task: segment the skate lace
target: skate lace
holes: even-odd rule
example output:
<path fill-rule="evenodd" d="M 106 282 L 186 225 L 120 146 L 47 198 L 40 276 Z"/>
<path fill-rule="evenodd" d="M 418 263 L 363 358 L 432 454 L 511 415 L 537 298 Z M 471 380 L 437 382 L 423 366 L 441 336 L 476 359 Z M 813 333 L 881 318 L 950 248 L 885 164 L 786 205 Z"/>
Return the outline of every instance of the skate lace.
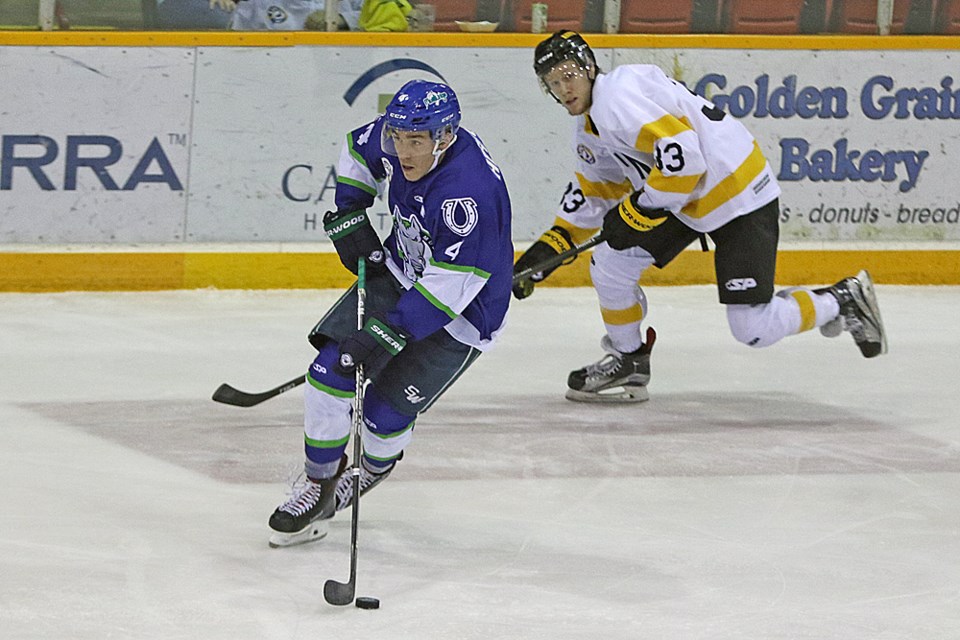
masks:
<path fill-rule="evenodd" d="M 605 378 L 619 370 L 622 363 L 622 359 L 616 355 L 608 354 L 596 363 L 587 365 L 586 370 L 586 377 L 589 379 L 598 379 Z"/>
<path fill-rule="evenodd" d="M 351 503 L 353 495 L 353 477 L 351 473 L 344 473 L 337 485 L 336 490 L 336 495 L 337 511 L 341 510 Z M 371 473 L 361 464 L 360 467 L 360 493 L 362 493 L 377 480 L 378 476 Z"/>
<path fill-rule="evenodd" d="M 305 513 L 314 507 L 319 501 L 321 494 L 321 488 L 319 484 L 315 483 L 304 477 L 300 477 L 294 483 L 289 491 L 290 499 L 278 508 L 279 510 L 289 513 L 295 516 L 299 516 Z"/>

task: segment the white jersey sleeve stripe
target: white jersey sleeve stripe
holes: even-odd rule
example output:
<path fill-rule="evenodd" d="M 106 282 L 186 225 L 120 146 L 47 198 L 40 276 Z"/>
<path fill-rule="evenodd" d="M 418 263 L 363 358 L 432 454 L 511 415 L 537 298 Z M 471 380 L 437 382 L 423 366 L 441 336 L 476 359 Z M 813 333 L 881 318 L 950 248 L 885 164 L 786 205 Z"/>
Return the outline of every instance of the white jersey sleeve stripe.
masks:
<path fill-rule="evenodd" d="M 440 269 L 445 269 L 451 271 L 465 273 L 472 273 L 477 275 L 486 280 L 490 278 L 491 274 L 484 270 L 477 267 L 463 265 L 459 265 L 437 261 L 432 258 L 429 259 L 430 264 Z"/>
<path fill-rule="evenodd" d="M 347 184 L 362 190 L 374 196 L 378 195 L 378 183 L 361 155 L 353 149 L 353 139 L 351 134 L 348 138 L 348 143 L 342 146 L 337 169 L 337 182 Z"/>
<path fill-rule="evenodd" d="M 576 177 L 581 190 L 584 196 L 618 201 L 634 190 L 632 185 L 628 179 L 618 183 L 606 181 L 594 181 L 587 179 L 582 173 L 576 172 Z"/>
<path fill-rule="evenodd" d="M 635 147 L 642 152 L 649 154 L 653 153 L 655 143 L 659 139 L 676 137 L 685 131 L 692 131 L 689 120 L 684 116 L 679 118 L 668 114 L 653 122 L 647 123 L 642 126 L 636 140 Z"/>
<path fill-rule="evenodd" d="M 704 174 L 700 174 L 688 176 L 664 175 L 657 170 L 655 170 L 647 177 L 646 188 L 663 193 L 668 193 L 691 194 Z"/>
<path fill-rule="evenodd" d="M 702 218 L 734 198 L 741 193 L 768 167 L 767 162 L 758 144 L 754 141 L 752 151 L 743 163 L 732 173 L 724 178 L 702 197 L 691 202 L 682 208 L 681 212 L 692 218 Z"/>
<path fill-rule="evenodd" d="M 460 315 L 467 306 L 478 294 L 488 282 L 489 275 L 481 270 L 455 271 L 441 268 L 431 262 L 424 270 L 423 274 L 413 286 L 434 306 L 453 319 Z"/>

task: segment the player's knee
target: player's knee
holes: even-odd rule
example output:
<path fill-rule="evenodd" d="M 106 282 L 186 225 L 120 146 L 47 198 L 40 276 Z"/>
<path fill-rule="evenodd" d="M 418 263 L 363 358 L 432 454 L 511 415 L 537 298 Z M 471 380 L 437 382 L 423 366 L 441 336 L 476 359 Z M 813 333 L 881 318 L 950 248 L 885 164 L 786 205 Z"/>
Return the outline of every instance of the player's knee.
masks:
<path fill-rule="evenodd" d="M 760 304 L 756 305 L 726 305 L 728 323 L 732 334 L 736 340 L 751 347 L 760 348 L 768 346 L 777 341 L 772 335 L 770 328 L 771 321 L 768 304 Z"/>
<path fill-rule="evenodd" d="M 646 318 L 648 313 L 648 303 L 647 298 L 644 291 L 638 282 L 635 288 L 635 294 L 636 300 L 641 309 L 642 313 L 642 318 Z"/>
<path fill-rule="evenodd" d="M 367 429 L 372 433 L 384 438 L 388 438 L 394 436 L 398 433 L 412 427 L 415 417 L 400 412 L 378 392 L 376 385 L 370 385 L 364 397 L 364 419 Z"/>
<path fill-rule="evenodd" d="M 308 382 L 316 382 L 321 390 L 325 389 L 347 392 L 355 391 L 355 379 L 341 376 L 335 373 L 335 365 L 339 357 L 339 346 L 332 340 L 323 344 L 308 371 Z"/>
<path fill-rule="evenodd" d="M 374 466 L 389 466 L 401 456 L 404 449 L 411 441 L 416 416 L 409 416 L 397 410 L 377 391 L 376 386 L 370 385 L 364 398 L 364 429 L 362 436 L 364 454 Z"/>
<path fill-rule="evenodd" d="M 651 255 L 640 247 L 616 252 L 601 243 L 594 251 L 590 264 L 590 275 L 594 287 L 601 295 L 605 295 L 621 303 L 635 295 L 640 305 L 645 305 L 646 299 L 637 282 L 640 276 L 654 261 Z"/>

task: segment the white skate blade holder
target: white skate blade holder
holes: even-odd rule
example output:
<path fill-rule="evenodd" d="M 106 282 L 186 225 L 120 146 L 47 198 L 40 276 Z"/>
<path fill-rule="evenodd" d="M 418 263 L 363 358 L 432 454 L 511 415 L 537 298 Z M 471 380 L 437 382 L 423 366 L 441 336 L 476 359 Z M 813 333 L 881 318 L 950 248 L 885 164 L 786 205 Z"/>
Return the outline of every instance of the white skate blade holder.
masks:
<path fill-rule="evenodd" d="M 287 533 L 273 531 L 268 543 L 271 548 L 278 548 L 294 546 L 307 543 L 325 538 L 329 530 L 327 520 L 318 520 L 311 523 L 299 532 Z"/>
<path fill-rule="evenodd" d="M 565 395 L 566 399 L 577 402 L 592 403 L 636 403 L 648 401 L 649 396 L 646 385 L 624 385 L 595 392 L 585 392 L 568 388 Z"/>

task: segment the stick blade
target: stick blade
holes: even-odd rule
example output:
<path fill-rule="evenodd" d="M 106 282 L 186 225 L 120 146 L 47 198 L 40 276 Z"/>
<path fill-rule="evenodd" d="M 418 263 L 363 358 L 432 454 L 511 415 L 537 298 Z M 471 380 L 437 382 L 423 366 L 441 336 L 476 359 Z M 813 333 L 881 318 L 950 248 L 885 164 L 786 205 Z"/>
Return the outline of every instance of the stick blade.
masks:
<path fill-rule="evenodd" d="M 354 601 L 355 591 L 355 581 L 351 581 L 347 583 L 341 583 L 331 579 L 325 582 L 323 591 L 325 600 L 331 605 L 342 606 L 349 605 Z"/>
<path fill-rule="evenodd" d="M 262 401 L 258 394 L 248 394 L 237 389 L 228 384 L 222 383 L 215 391 L 212 396 L 212 400 L 225 404 L 241 407 L 250 407 Z"/>

